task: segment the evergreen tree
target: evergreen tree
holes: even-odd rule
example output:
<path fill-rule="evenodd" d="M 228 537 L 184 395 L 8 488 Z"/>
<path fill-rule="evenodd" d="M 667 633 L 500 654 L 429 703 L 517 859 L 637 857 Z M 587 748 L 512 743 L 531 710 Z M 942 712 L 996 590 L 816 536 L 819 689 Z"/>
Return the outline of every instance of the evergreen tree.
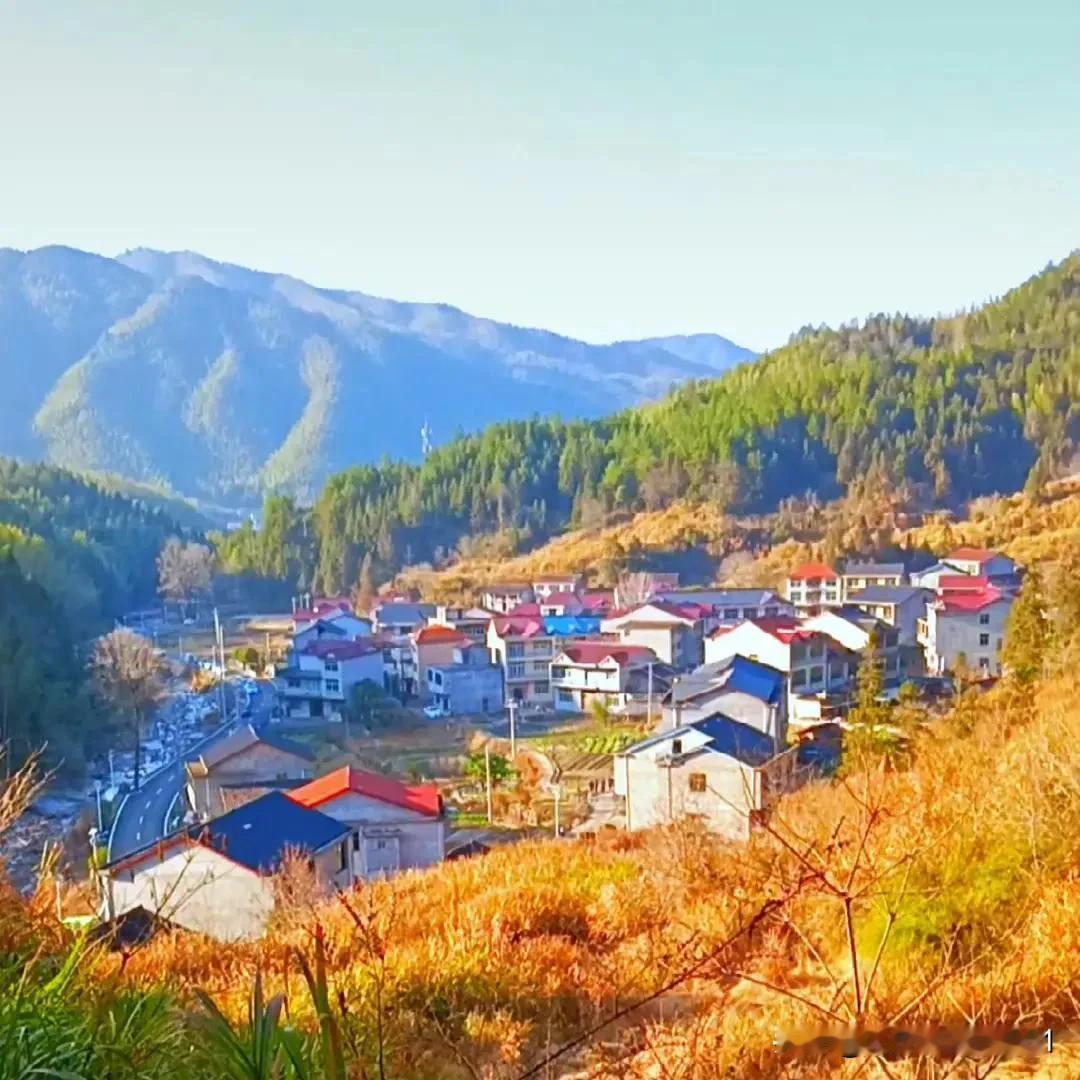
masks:
<path fill-rule="evenodd" d="M 1037 568 L 1031 568 L 1027 573 L 1022 587 L 1008 617 L 1002 660 L 1007 676 L 1022 684 L 1029 684 L 1043 672 L 1046 657 L 1049 629 L 1041 576 Z"/>

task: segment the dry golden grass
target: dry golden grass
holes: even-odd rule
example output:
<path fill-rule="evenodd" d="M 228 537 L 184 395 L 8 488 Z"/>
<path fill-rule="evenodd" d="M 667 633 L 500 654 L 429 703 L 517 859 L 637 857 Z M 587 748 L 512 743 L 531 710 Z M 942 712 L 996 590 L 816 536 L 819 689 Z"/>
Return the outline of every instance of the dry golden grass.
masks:
<path fill-rule="evenodd" d="M 831 1066 L 779 1066 L 772 1044 L 777 1030 L 850 1023 L 1067 1024 L 1080 1018 L 1080 681 L 1060 674 L 1032 700 L 1005 688 L 970 701 L 919 739 L 911 769 L 886 772 L 876 765 L 844 782 L 819 782 L 784 800 L 772 823 L 745 847 L 722 843 L 688 828 L 578 843 L 530 843 L 359 889 L 346 904 L 333 900 L 281 913 L 265 940 L 228 947 L 190 935 L 160 938 L 128 959 L 122 979 L 145 988 L 167 981 L 182 993 L 203 986 L 234 1016 L 242 1015 L 255 972 L 263 971 L 269 991 L 286 990 L 295 1021 L 310 1022 L 291 950 L 309 951 L 316 926 L 326 943 L 334 985 L 356 1030 L 370 1034 L 380 1002 L 391 1076 L 437 1078 L 514 1076 L 564 1039 L 595 1026 L 629 1003 L 659 995 L 551 1065 L 550 1075 L 695 1078 L 832 1075 Z M 890 1075 L 917 1075 L 898 1064 Z"/>

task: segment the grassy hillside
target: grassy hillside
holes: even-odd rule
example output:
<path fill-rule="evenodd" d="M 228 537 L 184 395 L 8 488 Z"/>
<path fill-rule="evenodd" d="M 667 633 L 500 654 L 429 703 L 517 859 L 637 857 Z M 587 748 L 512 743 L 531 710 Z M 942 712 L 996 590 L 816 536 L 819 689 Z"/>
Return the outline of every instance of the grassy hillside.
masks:
<path fill-rule="evenodd" d="M 953 714 L 919 732 L 907 764 L 865 757 L 844 781 L 819 782 L 784 800 L 769 825 L 746 847 L 724 844 L 686 828 L 584 843 L 531 843 L 369 886 L 345 900 L 305 902 L 300 876 L 283 883 L 293 901 L 263 941 L 226 947 L 191 935 L 161 937 L 128 955 L 79 959 L 59 991 L 43 985 L 68 947 L 49 923 L 50 892 L 35 910 L 13 900 L 1 907 L 0 948 L 17 957 L 40 951 L 20 1000 L 0 996 L 0 1034 L 31 1010 L 37 1039 L 89 1043 L 84 1074 L 119 1077 L 269 1076 L 270 1072 L 237 1071 L 234 1048 L 206 1026 L 194 991 L 202 988 L 241 1032 L 258 972 L 264 995 L 287 994 L 287 1025 L 314 1034 L 317 1014 L 301 967 L 324 950 L 327 974 L 324 1031 L 339 1042 L 351 1076 L 408 1077 L 412 1080 L 572 1076 L 700 1079 L 864 1075 L 866 1062 L 779 1065 L 774 1044 L 776 1033 L 841 1026 L 1001 1025 L 1057 1029 L 1059 1047 L 1080 1017 L 1080 895 L 1074 869 L 1080 857 L 1080 687 L 1067 656 L 1034 692 L 1006 687 L 965 699 Z M 986 1077 L 986 1068 L 893 1065 L 888 1077 Z M 0 1037 L 0 1061 L 25 1063 L 30 1052 Z M 346 1076 L 317 1063 L 296 1076 Z M 326 1059 L 313 1038 L 298 1055 Z"/>
<path fill-rule="evenodd" d="M 615 513 L 660 510 L 682 500 L 742 515 L 766 513 L 809 493 L 822 502 L 869 487 L 882 491 L 904 489 L 919 505 L 955 507 L 985 494 L 1038 488 L 1070 466 L 1075 453 L 1080 392 L 1080 255 L 1073 255 L 996 301 L 967 314 L 937 321 L 878 315 L 861 325 L 805 333 L 771 355 L 712 380 L 686 385 L 660 402 L 591 423 L 538 420 L 498 425 L 433 451 L 420 466 L 391 463 L 349 470 L 330 479 L 313 509 L 313 561 L 319 587 L 334 591 L 351 585 L 367 552 L 385 577 L 404 563 L 445 559 L 469 537 L 498 531 L 524 545 Z"/>

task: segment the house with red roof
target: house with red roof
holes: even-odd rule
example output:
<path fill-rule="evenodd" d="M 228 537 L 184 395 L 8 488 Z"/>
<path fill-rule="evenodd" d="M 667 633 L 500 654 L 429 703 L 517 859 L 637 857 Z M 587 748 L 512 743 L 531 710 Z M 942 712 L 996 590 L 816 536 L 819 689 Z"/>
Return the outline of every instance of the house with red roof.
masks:
<path fill-rule="evenodd" d="M 798 613 L 816 614 L 825 608 L 843 604 L 843 580 L 836 570 L 823 562 L 808 562 L 797 567 L 790 572 L 782 587 L 782 596 L 793 605 Z"/>
<path fill-rule="evenodd" d="M 493 618 L 489 626 L 487 644 L 492 661 L 502 669 L 504 681 L 504 695 L 506 699 L 543 706 L 551 705 L 550 666 L 554 650 L 554 636 L 547 633 L 544 622 L 536 605 L 536 613 L 506 615 Z"/>
<path fill-rule="evenodd" d="M 649 708 L 649 669 L 652 668 L 653 705 L 658 708 L 663 696 L 670 688 L 675 669 L 660 662 L 650 648 L 609 639 L 589 639 L 564 645 L 553 658 L 551 664 L 551 682 L 555 707 L 557 711 L 586 712 L 597 702 L 622 714 L 646 714 Z"/>
<path fill-rule="evenodd" d="M 1011 558 L 995 550 L 971 546 L 962 546 L 949 553 L 943 561 L 957 568 L 959 572 L 967 575 L 984 577 L 994 584 L 1007 586 L 1019 584 L 1019 567 Z"/>
<path fill-rule="evenodd" d="M 417 690 L 426 705 L 430 699 L 428 691 L 428 668 L 436 666 L 446 666 L 454 663 L 456 651 L 468 646 L 471 640 L 454 627 L 429 624 L 413 632 L 410 636 L 410 647 Z"/>
<path fill-rule="evenodd" d="M 277 670 L 275 681 L 279 704 L 287 719 L 341 720 L 354 688 L 367 680 L 383 687 L 384 664 L 382 647 L 371 638 L 354 641 L 320 638 L 292 651 L 288 666 Z"/>
<path fill-rule="evenodd" d="M 711 607 L 690 602 L 675 603 L 653 600 L 624 611 L 611 612 L 601 623 L 601 632 L 615 638 L 625 645 L 642 646 L 651 650 L 658 660 L 678 670 L 692 670 L 702 662 L 703 650 L 702 643 L 706 622 L 712 615 Z"/>
<path fill-rule="evenodd" d="M 291 800 L 310 810 L 315 810 L 347 826 L 352 832 L 352 872 L 358 879 L 385 876 L 402 870 L 426 867 L 442 861 L 445 855 L 446 820 L 444 804 L 438 788 L 435 784 L 409 784 L 383 775 L 345 766 L 288 793 Z"/>
<path fill-rule="evenodd" d="M 953 671 L 962 656 L 968 668 L 984 678 L 1000 676 L 1002 670 L 1001 657 L 1007 620 L 1014 600 L 1014 592 L 991 582 L 986 575 L 960 574 L 940 576 L 936 596 L 928 602 L 925 618 L 918 625 L 918 639 L 925 652 L 927 672 L 933 675 L 941 675 Z"/>

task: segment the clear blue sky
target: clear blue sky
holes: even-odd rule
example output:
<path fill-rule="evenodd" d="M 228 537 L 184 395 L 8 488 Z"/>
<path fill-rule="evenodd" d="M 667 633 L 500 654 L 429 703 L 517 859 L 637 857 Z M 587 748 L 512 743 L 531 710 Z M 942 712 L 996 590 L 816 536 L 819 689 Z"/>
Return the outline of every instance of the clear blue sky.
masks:
<path fill-rule="evenodd" d="M 1075 0 L 909 0 L 905 4 L 858 2 L 697 3 L 571 0 L 253 3 L 72 0 L 0 1 L 0 244 L 25 248 L 60 242 L 110 254 L 136 245 L 197 250 L 213 257 L 396 298 L 448 301 L 476 313 L 598 340 L 711 329 L 757 349 L 780 343 L 798 326 L 899 308 L 931 314 L 997 294 L 1080 244 L 1080 4 Z"/>

